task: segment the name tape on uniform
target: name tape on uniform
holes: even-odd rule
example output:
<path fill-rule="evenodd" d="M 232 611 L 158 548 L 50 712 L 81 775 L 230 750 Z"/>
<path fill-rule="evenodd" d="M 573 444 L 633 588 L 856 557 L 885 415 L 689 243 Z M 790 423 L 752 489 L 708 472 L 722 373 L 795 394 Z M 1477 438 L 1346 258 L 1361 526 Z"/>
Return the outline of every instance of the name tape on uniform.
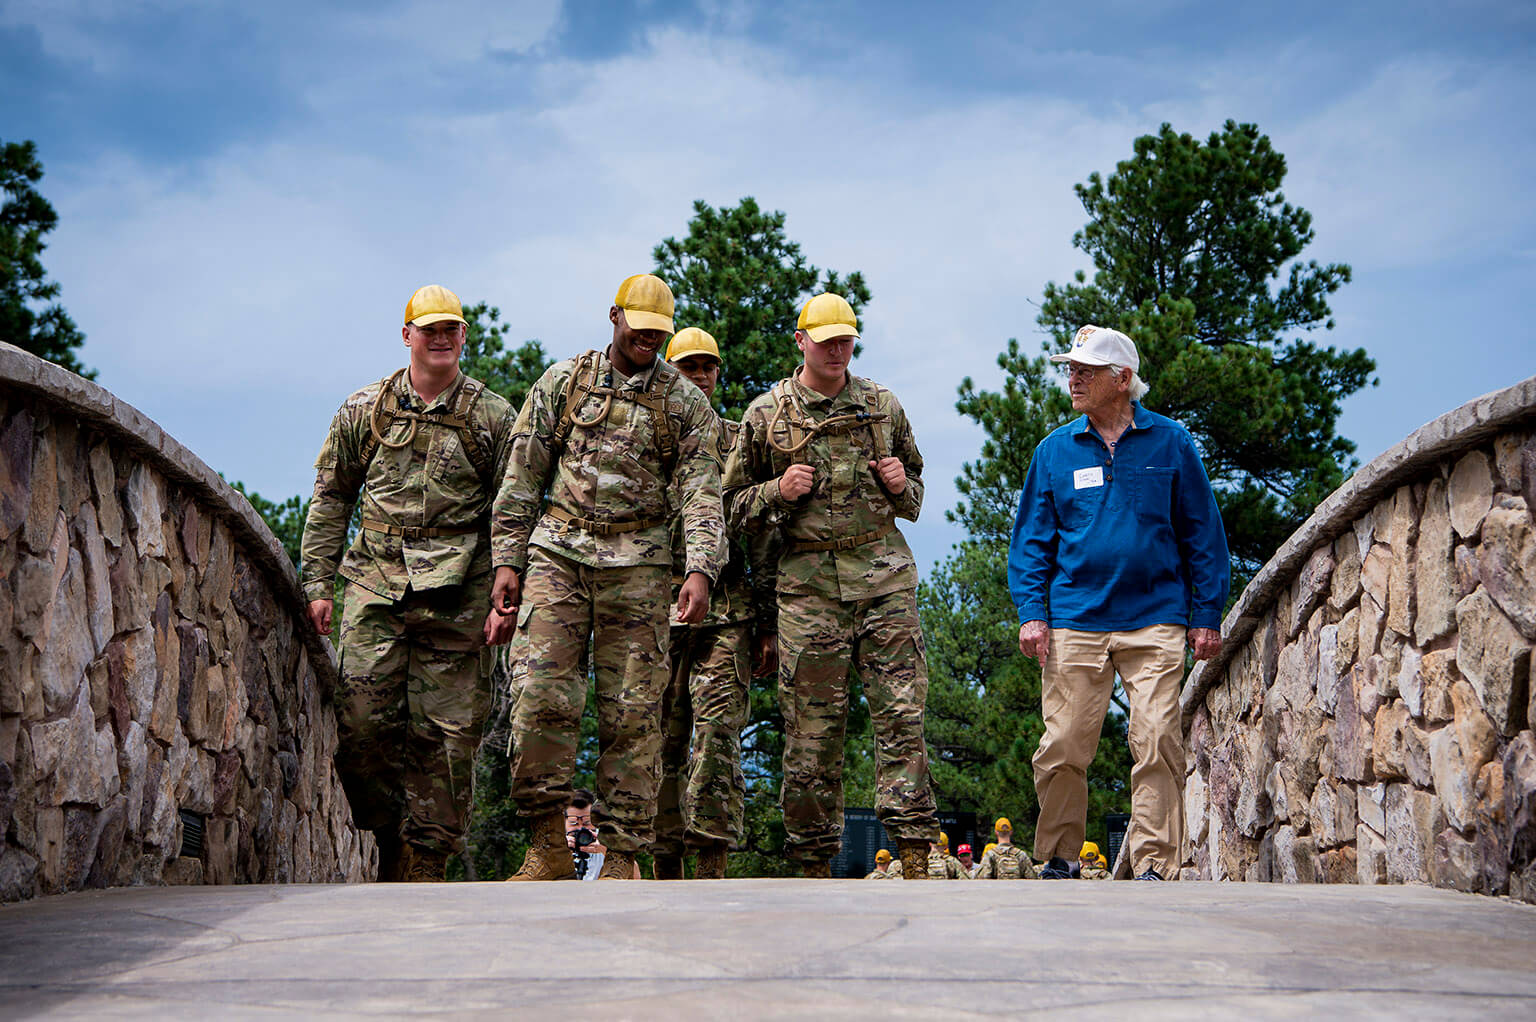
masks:
<path fill-rule="evenodd" d="M 1104 475 L 1102 466 L 1094 466 L 1092 467 L 1075 470 L 1073 476 L 1075 489 L 1079 489 L 1099 487 L 1104 485 Z"/>

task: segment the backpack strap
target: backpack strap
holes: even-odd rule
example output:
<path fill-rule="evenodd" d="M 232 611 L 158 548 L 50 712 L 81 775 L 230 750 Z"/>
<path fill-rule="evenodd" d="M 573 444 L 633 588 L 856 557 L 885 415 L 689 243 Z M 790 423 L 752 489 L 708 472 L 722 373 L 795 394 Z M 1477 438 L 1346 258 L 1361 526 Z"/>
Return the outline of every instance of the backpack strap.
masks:
<path fill-rule="evenodd" d="M 664 473 L 670 478 L 678 456 L 678 442 L 666 409 L 666 398 L 676 380 L 682 376 L 663 361 L 658 364 L 646 390 L 642 392 L 622 391 L 598 383 L 598 352 L 590 350 L 579 357 L 567 382 L 562 400 L 563 408 L 552 438 L 550 449 L 552 466 L 557 462 L 575 427 L 590 428 L 600 425 L 607 420 L 615 397 L 642 405 L 650 411 L 654 424 L 654 435 Z M 603 397 L 603 404 L 593 415 L 583 418 L 578 416 L 577 409 L 593 394 Z"/>
<path fill-rule="evenodd" d="M 413 444 L 421 423 L 452 428 L 458 432 L 466 453 L 483 487 L 488 490 L 496 484 L 491 454 L 474 427 L 472 414 L 485 389 L 484 384 L 465 376 L 452 405 L 446 414 L 427 414 L 401 408 L 397 391 L 398 382 L 408 368 L 402 368 L 383 380 L 369 411 L 369 431 L 364 443 L 361 460 L 365 474 L 380 446 L 395 450 Z M 411 426 L 405 437 L 396 443 L 386 439 L 384 433 L 402 418 L 411 422 Z"/>

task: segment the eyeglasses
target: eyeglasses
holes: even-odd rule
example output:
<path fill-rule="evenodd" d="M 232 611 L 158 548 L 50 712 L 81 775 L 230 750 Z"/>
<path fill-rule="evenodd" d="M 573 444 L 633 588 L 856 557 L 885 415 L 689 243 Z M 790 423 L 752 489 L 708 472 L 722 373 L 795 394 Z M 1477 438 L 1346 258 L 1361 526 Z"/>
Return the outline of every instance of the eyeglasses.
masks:
<path fill-rule="evenodd" d="M 1110 367 L 1104 366 L 1090 366 L 1068 363 L 1067 373 L 1068 379 L 1082 377 L 1090 381 L 1096 378 L 1103 371 Z"/>

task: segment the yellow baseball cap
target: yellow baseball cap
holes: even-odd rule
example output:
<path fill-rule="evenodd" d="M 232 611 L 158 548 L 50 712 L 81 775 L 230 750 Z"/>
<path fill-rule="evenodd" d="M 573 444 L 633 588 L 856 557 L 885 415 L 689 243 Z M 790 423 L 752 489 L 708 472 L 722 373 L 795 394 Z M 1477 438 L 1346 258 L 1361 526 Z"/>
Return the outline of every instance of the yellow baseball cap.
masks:
<path fill-rule="evenodd" d="M 639 274 L 628 277 L 621 283 L 613 304 L 623 310 L 629 327 L 635 330 L 659 330 L 669 334 L 674 333 L 673 317 L 675 305 L 673 295 L 667 284 L 658 277 L 650 274 Z"/>
<path fill-rule="evenodd" d="M 1007 830 L 1011 832 L 1012 828 L 1011 823 L 1008 818 L 998 818 L 994 825 L 994 830 L 996 831 Z"/>
<path fill-rule="evenodd" d="M 1095 858 L 1099 857 L 1099 849 L 1095 842 L 1085 842 L 1079 854 L 1079 859 L 1089 858 L 1091 856 Z"/>
<path fill-rule="evenodd" d="M 805 332 L 814 342 L 821 343 L 834 338 L 849 337 L 858 338 L 857 318 L 851 306 L 842 296 L 830 293 L 823 293 L 813 297 L 803 305 L 797 321 L 797 329 Z"/>
<path fill-rule="evenodd" d="M 463 317 L 460 299 L 456 294 L 439 285 L 428 285 L 416 290 L 405 309 L 404 323 L 424 326 L 443 321 L 453 321 L 468 325 Z"/>
<path fill-rule="evenodd" d="M 720 361 L 720 355 L 717 343 L 711 334 L 699 328 L 689 327 L 675 333 L 667 348 L 665 357 L 670 363 L 692 355 L 707 355 Z"/>
<path fill-rule="evenodd" d="M 941 831 L 939 835 L 939 842 L 942 847 L 947 850 L 949 847 L 949 839 L 946 833 Z"/>
<path fill-rule="evenodd" d="M 888 850 L 881 848 L 883 849 L 878 850 L 875 857 L 877 863 L 886 863 L 890 862 L 892 858 L 891 854 Z"/>

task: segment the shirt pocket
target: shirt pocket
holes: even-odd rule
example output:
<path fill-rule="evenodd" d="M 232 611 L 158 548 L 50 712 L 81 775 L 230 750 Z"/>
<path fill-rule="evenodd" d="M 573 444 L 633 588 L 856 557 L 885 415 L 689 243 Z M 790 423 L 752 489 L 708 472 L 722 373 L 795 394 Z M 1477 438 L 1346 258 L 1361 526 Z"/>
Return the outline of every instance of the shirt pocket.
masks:
<path fill-rule="evenodd" d="M 1174 470 L 1170 468 L 1146 468 L 1138 471 L 1134 483 L 1134 508 L 1137 519 L 1145 524 L 1166 524 L 1171 522 L 1173 507 Z"/>
<path fill-rule="evenodd" d="M 1101 474 L 1097 485 L 1078 487 L 1074 471 L 1066 470 L 1052 483 L 1053 496 L 1057 517 L 1062 527 L 1070 531 L 1081 529 L 1091 523 L 1103 501 L 1108 483 L 1107 477 Z"/>

